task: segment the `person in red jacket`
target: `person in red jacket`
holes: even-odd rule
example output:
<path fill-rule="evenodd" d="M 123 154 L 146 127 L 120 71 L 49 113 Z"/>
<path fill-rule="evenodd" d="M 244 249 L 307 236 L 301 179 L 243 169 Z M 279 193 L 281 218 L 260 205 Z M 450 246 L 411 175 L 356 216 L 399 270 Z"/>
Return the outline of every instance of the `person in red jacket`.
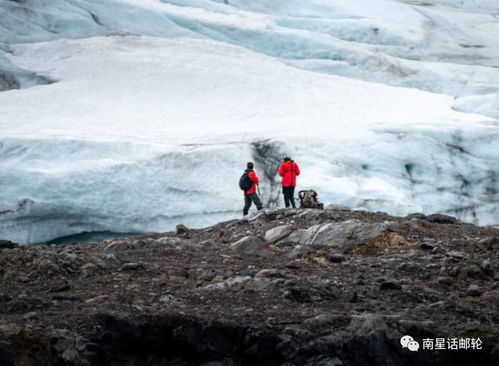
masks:
<path fill-rule="evenodd" d="M 260 199 L 257 193 L 257 186 L 259 182 L 259 178 L 253 170 L 254 166 L 253 162 L 247 162 L 247 168 L 245 171 L 248 175 L 250 179 L 253 183 L 249 189 L 244 192 L 245 203 L 243 211 L 243 215 L 247 215 L 252 202 L 257 206 L 257 210 L 261 210 L 263 207 Z"/>
<path fill-rule="evenodd" d="M 289 209 L 290 203 L 293 208 L 296 208 L 295 203 L 294 196 L 294 192 L 296 185 L 296 177 L 300 174 L 300 170 L 297 164 L 288 156 L 284 156 L 283 161 L 279 167 L 278 173 L 282 178 L 282 183 L 285 207 Z"/>

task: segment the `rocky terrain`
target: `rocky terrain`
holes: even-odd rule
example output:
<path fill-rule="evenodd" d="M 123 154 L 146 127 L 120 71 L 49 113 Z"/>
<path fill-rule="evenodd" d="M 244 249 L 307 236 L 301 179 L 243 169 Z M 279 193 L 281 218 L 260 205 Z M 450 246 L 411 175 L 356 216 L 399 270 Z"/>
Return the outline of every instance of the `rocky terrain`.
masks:
<path fill-rule="evenodd" d="M 460 222 L 450 216 L 414 214 L 403 218 L 330 206 L 324 210 L 268 210 L 253 214 L 247 219 L 224 222 L 204 229 L 191 229 L 178 224 L 176 232 L 118 239 L 89 244 L 21 246 L 0 240 L 0 365 L 221 365 L 458 365 L 462 364 L 487 365 L 499 364 L 499 230 L 491 227 L 480 227 Z M 400 338 L 408 334 L 421 344 L 424 339 L 472 338 L 481 340 L 481 349 L 411 350 L 401 347 Z"/>

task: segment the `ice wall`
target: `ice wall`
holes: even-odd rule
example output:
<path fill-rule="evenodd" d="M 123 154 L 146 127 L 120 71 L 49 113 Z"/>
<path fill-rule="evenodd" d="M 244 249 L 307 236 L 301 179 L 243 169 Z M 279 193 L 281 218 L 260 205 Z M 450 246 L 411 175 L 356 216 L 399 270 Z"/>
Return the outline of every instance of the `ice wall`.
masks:
<path fill-rule="evenodd" d="M 234 186 L 245 165 L 244 158 L 249 148 L 232 146 L 209 147 L 194 149 L 185 147 L 176 151 L 152 148 L 148 145 L 123 142 L 103 143 L 73 140 L 36 140 L 4 139 L 0 144 L 0 157 L 2 172 L 0 177 L 2 210 L 0 214 L 0 237 L 23 243 L 43 242 L 58 237 L 89 231 L 137 232 L 167 231 L 180 222 L 190 225 L 200 225 L 233 216 L 240 206 L 241 196 Z"/>
<path fill-rule="evenodd" d="M 437 126 L 418 126 L 408 129 L 387 126 L 355 135 L 268 140 L 249 144 L 239 143 L 210 146 L 185 147 L 179 151 L 167 151 L 140 144 L 126 143 L 98 143 L 69 140 L 31 140 L 7 139 L 0 144 L 0 156 L 4 173 L 0 176 L 2 211 L 0 215 L 0 231 L 2 238 L 30 244 L 86 231 L 150 232 L 171 230 L 178 223 L 199 227 L 225 219 L 241 217 L 243 198 L 236 184 L 247 160 L 255 160 L 257 173 L 262 179 L 261 187 L 262 198 L 266 205 L 282 207 L 282 197 L 279 193 L 279 179 L 270 179 L 264 172 L 276 171 L 274 162 L 284 151 L 292 155 L 301 166 L 302 172 L 296 189 L 315 188 L 323 202 L 370 210 L 382 210 L 399 216 L 414 212 L 451 214 L 463 220 L 483 224 L 496 224 L 499 216 L 499 194 L 498 190 L 499 162 L 497 150 L 499 135 L 498 129 L 485 127 L 471 130 L 463 126 L 450 132 Z"/>

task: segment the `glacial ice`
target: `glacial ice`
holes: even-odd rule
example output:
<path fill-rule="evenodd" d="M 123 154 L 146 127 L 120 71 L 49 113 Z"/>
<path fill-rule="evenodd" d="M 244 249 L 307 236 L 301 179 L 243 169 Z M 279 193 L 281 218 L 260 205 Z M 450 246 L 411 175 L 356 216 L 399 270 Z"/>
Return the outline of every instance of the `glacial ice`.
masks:
<path fill-rule="evenodd" d="M 25 243 L 45 241 L 61 236 L 87 231 L 142 232 L 165 231 L 180 222 L 197 227 L 241 216 L 242 197 L 236 183 L 246 160 L 260 158 L 254 148 L 246 143 L 187 146 L 170 151 L 161 147 L 122 141 L 90 142 L 58 139 L 54 141 L 40 140 L 28 141 L 24 140 L 5 140 L 1 149 L 3 175 L 0 179 L 3 187 L 9 187 L 0 197 L 10 211 L 0 214 L 0 231 L 3 237 Z M 358 135 L 343 131 L 329 137 L 305 136 L 282 138 L 264 141 L 275 160 L 284 152 L 293 155 L 303 169 L 297 189 L 310 188 L 318 190 L 321 201 L 356 208 L 388 211 L 399 216 L 414 212 L 444 212 L 468 221 L 495 225 L 499 213 L 497 202 L 497 145 L 499 134 L 495 126 L 470 127 L 457 125 L 450 135 L 448 128 L 434 125 L 402 128 L 394 125 L 363 132 Z M 262 178 L 261 191 L 265 203 L 280 193 L 278 185 L 265 177 L 264 170 L 273 168 L 256 164 L 257 172 Z M 19 198 L 9 202 L 9 197 Z"/>
<path fill-rule="evenodd" d="M 412 1 L 396 1 L 380 0 L 374 5 L 371 0 L 348 2 L 343 0 L 289 1 L 244 1 L 142 0 L 109 0 L 104 3 L 97 0 L 41 0 L 21 4 L 7 1 L 1 2 L 0 42 L 11 43 L 47 41 L 56 39 L 89 37 L 116 33 L 165 37 L 207 38 L 237 45 L 284 60 L 291 65 L 315 71 L 389 84 L 395 86 L 413 87 L 457 97 L 471 95 L 498 94 L 499 76 L 499 46 L 495 36 L 499 31 L 499 12 L 497 4 L 494 0 L 479 2 L 474 1 L 456 2 L 442 0 L 431 3 Z M 496 118 L 497 111 L 484 102 L 477 112 Z"/>
<path fill-rule="evenodd" d="M 431 4 L 415 1 L 360 1 L 198 0 L 41 0 L 30 2 L 0 1 L 0 91 L 0 131 L 0 237 L 29 244 L 87 231 L 142 232 L 169 230 L 180 222 L 194 227 L 241 216 L 242 196 L 236 183 L 247 160 L 255 160 L 257 171 L 263 178 L 261 188 L 264 201 L 273 205 L 279 192 L 278 179 L 272 174 L 281 153 L 288 152 L 303 166 L 298 188 L 316 188 L 322 201 L 401 215 L 416 211 L 449 213 L 472 223 L 498 224 L 499 130 L 499 43 L 497 39 L 499 6 L 492 0 L 458 2 L 435 0 Z M 2 88 L 2 75 L 13 87 Z"/>

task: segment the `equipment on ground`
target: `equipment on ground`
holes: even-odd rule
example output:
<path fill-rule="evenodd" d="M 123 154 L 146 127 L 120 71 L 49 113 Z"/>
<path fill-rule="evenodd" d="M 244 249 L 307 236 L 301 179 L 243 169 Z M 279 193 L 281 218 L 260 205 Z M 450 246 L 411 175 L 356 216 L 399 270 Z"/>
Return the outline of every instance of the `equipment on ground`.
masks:
<path fill-rule="evenodd" d="M 317 192 L 314 190 L 309 189 L 311 190 L 302 190 L 298 192 L 298 197 L 300 201 L 300 207 L 303 208 L 313 208 L 322 209 L 324 208 L 324 204 L 319 202 L 317 198 L 318 196 Z"/>

